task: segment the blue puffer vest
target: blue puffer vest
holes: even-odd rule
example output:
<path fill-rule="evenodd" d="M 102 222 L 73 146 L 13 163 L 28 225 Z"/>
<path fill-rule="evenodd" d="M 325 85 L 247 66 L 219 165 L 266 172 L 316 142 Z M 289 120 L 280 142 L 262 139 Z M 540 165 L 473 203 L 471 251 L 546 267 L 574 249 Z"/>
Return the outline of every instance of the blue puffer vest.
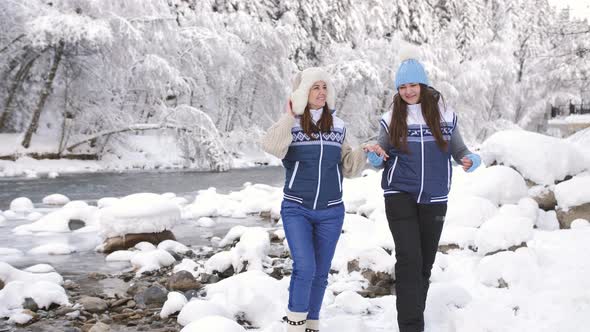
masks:
<path fill-rule="evenodd" d="M 452 174 L 452 170 L 450 149 L 444 151 L 439 148 L 434 137 L 422 116 L 420 103 L 415 105 L 408 105 L 408 115 L 407 119 L 408 129 L 408 145 L 409 153 L 404 153 L 392 147 L 387 151 L 389 158 L 386 162 L 381 183 L 385 196 L 401 192 L 411 193 L 418 203 L 444 203 L 448 201 L 448 194 L 450 189 Z M 451 137 L 457 122 L 457 118 L 454 112 L 439 102 L 441 118 L 441 129 L 445 140 L 450 143 Z M 389 135 L 389 126 L 392 116 L 392 111 L 385 113 L 379 122 Z"/>
<path fill-rule="evenodd" d="M 333 114 L 333 127 L 331 131 L 320 134 L 313 134 L 313 139 L 304 133 L 300 125 L 300 121 L 296 121 L 291 130 L 293 138 L 286 155 L 282 161 L 286 171 L 284 190 L 284 199 L 298 203 L 309 209 L 323 209 L 342 204 L 342 192 L 341 149 L 346 133 L 344 122 Z M 311 111 L 316 121 L 319 113 L 315 111 Z"/>

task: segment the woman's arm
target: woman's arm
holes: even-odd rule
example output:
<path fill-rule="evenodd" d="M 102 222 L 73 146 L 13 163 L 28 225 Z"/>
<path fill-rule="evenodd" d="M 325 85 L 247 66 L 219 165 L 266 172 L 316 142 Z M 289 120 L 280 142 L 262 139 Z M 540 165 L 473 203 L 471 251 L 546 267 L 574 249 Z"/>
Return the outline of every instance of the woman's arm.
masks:
<path fill-rule="evenodd" d="M 456 125 L 451 136 L 450 145 L 450 151 L 453 158 L 458 164 L 462 165 L 462 158 L 472 153 L 466 146 L 464 142 L 460 133 L 458 125 Z"/>
<path fill-rule="evenodd" d="M 481 159 L 479 155 L 473 153 L 468 149 L 464 143 L 460 133 L 457 124 L 451 137 L 450 148 L 451 154 L 454 159 L 458 164 L 462 165 L 464 171 L 469 172 L 473 171 L 479 167 L 481 163 Z"/>
<path fill-rule="evenodd" d="M 265 135 L 262 139 L 262 146 L 264 151 L 277 157 L 280 159 L 284 158 L 292 141 L 291 129 L 295 121 L 295 119 L 293 115 L 289 113 L 284 113 L 279 120 L 268 129 Z"/>

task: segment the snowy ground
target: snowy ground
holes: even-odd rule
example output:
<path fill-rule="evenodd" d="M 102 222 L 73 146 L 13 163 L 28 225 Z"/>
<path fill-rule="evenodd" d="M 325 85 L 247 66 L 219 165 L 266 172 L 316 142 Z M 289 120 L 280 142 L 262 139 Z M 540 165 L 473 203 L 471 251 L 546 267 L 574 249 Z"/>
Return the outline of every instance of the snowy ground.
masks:
<path fill-rule="evenodd" d="M 555 212 L 540 210 L 521 174 L 508 166 L 491 166 L 468 174 L 455 167 L 448 213 L 440 244 L 451 248 L 438 253 L 433 270 L 425 317 L 427 332 L 586 331 L 590 323 L 590 260 L 586 259 L 590 248 L 590 218 L 576 220 L 570 229 L 560 229 Z M 269 276 L 277 260 L 270 256 L 269 232 L 280 239 L 284 238 L 280 223 L 251 227 L 240 225 L 231 228 L 223 238 L 212 237 L 209 244 L 220 252 L 205 260 L 185 260 L 179 264 L 168 253 L 196 250 L 170 241 L 159 246 L 139 245 L 135 251 L 119 251 L 107 256 L 106 261 L 127 262 L 139 272 L 174 265 L 174 271 L 189 270 L 195 277 L 233 267 L 235 271 L 246 271 L 206 286 L 206 295 L 189 301 L 180 293 L 169 293 L 161 312 L 163 318 L 179 311 L 177 318 L 184 332 L 245 331 L 236 321 L 236 316 L 246 320 L 260 332 L 282 332 L 286 328 L 281 322 L 287 300 L 289 277 L 278 279 Z M 104 198 L 94 207 L 59 196 L 47 197 L 47 203 L 68 205 L 50 211 L 37 209 L 26 197 L 13 201 L 8 211 L 1 212 L 0 224 L 6 225 L 27 218 L 31 221 L 12 229 L 16 242 L 20 236 L 45 236 L 59 232 L 64 235 L 63 240 L 38 246 L 26 252 L 8 246 L 0 249 L 0 261 L 18 262 L 18 257 L 34 255 L 67 255 L 82 249 L 67 242 L 68 222 L 72 218 L 84 221 L 87 226 L 74 232 L 96 233 L 96 243 L 105 235 L 131 233 L 141 225 L 141 231 L 159 231 L 179 223 L 191 222 L 196 227 L 205 229 L 219 223 L 222 217 L 238 219 L 263 212 L 277 218 L 282 197 L 281 188 L 247 183 L 242 190 L 220 195 L 215 189 L 203 190 L 190 202 L 170 194 L 142 194 L 120 199 Z M 347 211 L 343 232 L 337 248 L 322 311 L 321 332 L 396 331 L 395 295 L 365 298 L 358 295 L 370 285 L 363 273 L 370 271 L 392 275 L 395 262 L 394 244 L 388 229 L 379 185 L 381 172 L 366 170 L 361 177 L 344 181 L 344 200 Z M 0 262 L 0 277 L 6 285 L 0 292 L 0 315 L 22 323 L 30 319 L 21 307 L 24 296 L 31 297 L 42 305 L 52 303 L 70 305 L 62 287 L 63 279 L 48 266 L 36 266 L 30 271 L 19 270 Z M 557 199 L 572 205 L 590 203 L 587 190 L 576 190 L 582 185 L 590 189 L 587 165 L 569 164 L 562 167 L 538 163 L 537 154 L 531 154 L 529 159 L 509 153 L 521 132 L 511 137 L 499 137 L 482 146 L 482 153 L 493 151 L 495 156 L 532 177 L 547 181 L 560 178 L 566 168 L 575 177 L 556 186 Z M 561 145 L 546 144 L 532 147 L 551 153 L 558 149 L 568 158 Z M 32 280 L 41 284 L 24 292 L 24 285 Z M 357 260 L 360 271 L 349 270 L 349 262 Z"/>

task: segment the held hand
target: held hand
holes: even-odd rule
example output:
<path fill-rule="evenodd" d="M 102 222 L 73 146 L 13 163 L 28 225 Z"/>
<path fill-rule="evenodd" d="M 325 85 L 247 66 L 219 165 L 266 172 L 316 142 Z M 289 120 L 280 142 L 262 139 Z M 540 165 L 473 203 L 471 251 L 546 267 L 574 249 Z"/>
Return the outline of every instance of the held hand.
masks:
<path fill-rule="evenodd" d="M 383 162 L 383 157 L 382 157 L 375 152 L 374 151 L 370 151 L 367 155 L 368 160 L 371 165 L 376 168 L 381 166 Z"/>
<path fill-rule="evenodd" d="M 481 159 L 479 155 L 475 154 L 469 154 L 465 156 L 461 159 L 461 160 L 464 171 L 468 172 L 472 172 L 479 167 L 481 163 Z"/>
<path fill-rule="evenodd" d="M 370 153 L 372 152 L 379 156 L 382 160 L 387 160 L 389 157 L 385 151 L 383 150 L 379 144 L 369 145 L 371 144 L 367 144 L 363 146 L 363 150 Z"/>

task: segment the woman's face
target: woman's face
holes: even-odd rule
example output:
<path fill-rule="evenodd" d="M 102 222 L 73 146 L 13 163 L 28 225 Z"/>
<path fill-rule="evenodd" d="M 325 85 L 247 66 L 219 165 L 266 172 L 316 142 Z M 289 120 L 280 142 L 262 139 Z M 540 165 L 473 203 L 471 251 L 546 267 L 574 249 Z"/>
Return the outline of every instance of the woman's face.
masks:
<path fill-rule="evenodd" d="M 399 87 L 399 93 L 402 99 L 408 104 L 415 104 L 419 103 L 420 99 L 420 93 L 421 89 L 420 84 L 414 83 L 410 83 L 408 84 L 404 84 Z"/>
<path fill-rule="evenodd" d="M 312 86 L 309 92 L 308 99 L 308 104 L 311 109 L 317 109 L 322 108 L 326 104 L 327 90 L 327 84 L 323 81 L 316 81 Z"/>

